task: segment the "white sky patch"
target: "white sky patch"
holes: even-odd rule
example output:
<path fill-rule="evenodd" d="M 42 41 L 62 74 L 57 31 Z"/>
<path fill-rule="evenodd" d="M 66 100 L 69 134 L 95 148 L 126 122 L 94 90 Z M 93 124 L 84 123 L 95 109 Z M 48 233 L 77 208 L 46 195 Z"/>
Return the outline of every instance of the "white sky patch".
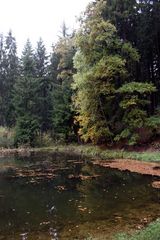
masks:
<path fill-rule="evenodd" d="M 79 16 L 82 11 L 84 11 L 87 5 L 92 0 L 0 0 L 1 11 L 0 16 L 0 33 L 6 34 L 11 29 L 16 39 L 18 47 L 18 52 L 21 52 L 28 37 L 30 39 L 34 47 L 39 38 L 42 37 L 48 51 L 51 51 L 51 47 L 52 43 L 56 42 L 58 34 L 60 36 L 60 27 L 63 21 L 65 21 L 67 27 L 73 30 L 76 26 L 76 16 Z"/>

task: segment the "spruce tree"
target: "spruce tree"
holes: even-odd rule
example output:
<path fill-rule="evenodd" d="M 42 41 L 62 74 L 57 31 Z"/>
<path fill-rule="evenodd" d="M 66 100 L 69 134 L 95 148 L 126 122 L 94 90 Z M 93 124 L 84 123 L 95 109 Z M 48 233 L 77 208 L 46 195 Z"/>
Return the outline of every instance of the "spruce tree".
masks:
<path fill-rule="evenodd" d="M 6 85 L 5 79 L 6 75 L 5 74 L 5 55 L 4 42 L 4 38 L 2 34 L 0 36 L 0 125 L 5 126 L 6 124 L 5 114 L 6 110 L 5 103 L 6 94 L 6 90 L 5 83 Z"/>
<path fill-rule="evenodd" d="M 21 59 L 21 73 L 15 84 L 14 91 L 14 103 L 16 114 L 16 130 L 15 143 L 16 145 L 23 144 L 28 144 L 33 146 L 35 141 L 35 138 L 38 133 L 39 129 L 39 120 L 36 115 L 37 111 L 37 90 L 38 86 L 36 77 L 36 73 L 34 56 L 31 44 L 29 40 L 27 40 Z"/>
<path fill-rule="evenodd" d="M 46 132 L 50 129 L 51 129 L 52 123 L 51 117 L 52 105 L 52 100 L 51 91 L 52 89 L 51 84 L 51 80 L 47 71 L 48 69 L 48 56 L 47 56 L 45 47 L 43 42 L 41 38 L 37 43 L 37 46 L 35 52 L 35 57 L 34 55 L 35 61 L 35 67 L 37 82 L 38 86 L 37 105 L 37 116 L 39 120 L 40 125 L 41 133 Z"/>
<path fill-rule="evenodd" d="M 72 95 L 71 84 L 73 80 L 73 75 L 74 71 L 73 64 L 73 58 L 75 51 L 73 45 L 73 37 L 68 35 L 66 29 L 65 25 L 63 25 L 63 36 L 59 38 L 59 40 L 54 49 L 54 53 L 53 55 L 55 59 L 52 63 L 53 64 L 54 62 L 55 67 L 57 67 L 52 74 L 54 73 L 53 84 L 53 107 L 52 116 L 53 128 L 54 136 L 57 138 L 61 137 L 66 140 L 67 140 L 69 136 L 73 133 L 73 113 L 71 107 L 71 97 Z"/>
<path fill-rule="evenodd" d="M 18 76 L 18 71 L 19 65 L 17 53 L 17 47 L 15 38 L 13 36 L 11 30 L 6 37 L 5 42 L 5 109 L 6 107 L 5 114 L 5 121 L 7 126 L 14 126 L 15 124 L 15 115 L 13 103 L 13 87 L 15 83 Z"/>

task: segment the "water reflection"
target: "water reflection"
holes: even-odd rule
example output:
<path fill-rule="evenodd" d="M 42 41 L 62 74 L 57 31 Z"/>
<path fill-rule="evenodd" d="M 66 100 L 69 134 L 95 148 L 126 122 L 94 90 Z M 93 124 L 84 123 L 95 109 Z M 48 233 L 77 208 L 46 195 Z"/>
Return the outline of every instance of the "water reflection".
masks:
<path fill-rule="evenodd" d="M 27 235 L 29 234 L 27 233 L 22 233 L 20 234 L 21 240 L 27 240 L 28 239 Z"/>
<path fill-rule="evenodd" d="M 47 240 L 70 239 L 85 239 L 85 237 L 92 235 L 101 239 L 101 236 L 109 239 L 112 234 L 121 230 L 128 230 L 139 226 L 160 216 L 159 205 L 160 196 L 158 189 L 153 189 L 150 185 L 151 179 L 147 177 L 143 177 L 139 175 L 119 172 L 105 169 L 95 166 L 79 156 L 55 154 L 45 154 L 43 153 L 24 158 L 20 157 L 0 158 L 0 232 L 0 239 L 10 240 L 27 239 L 31 240 L 40 239 Z"/>
<path fill-rule="evenodd" d="M 51 238 L 51 240 L 58 240 L 58 234 L 57 229 L 50 228 L 49 231 Z"/>

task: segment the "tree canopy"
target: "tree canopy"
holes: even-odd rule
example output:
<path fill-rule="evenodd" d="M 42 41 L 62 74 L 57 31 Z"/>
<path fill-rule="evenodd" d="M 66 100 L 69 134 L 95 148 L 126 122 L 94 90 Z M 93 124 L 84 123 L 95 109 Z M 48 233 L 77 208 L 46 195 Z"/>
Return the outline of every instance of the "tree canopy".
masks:
<path fill-rule="evenodd" d="M 103 0 L 95 0 L 88 5 L 85 11 L 80 17 L 80 27 L 69 35 L 67 25 L 63 23 L 61 29 L 61 35 L 53 46 L 50 55 L 46 51 L 45 44 L 40 37 L 34 50 L 29 39 L 26 43 L 20 59 L 17 55 L 17 45 L 11 30 L 6 37 L 0 34 L 0 125 L 15 128 L 15 145 L 23 144 L 36 145 L 36 139 L 46 134 L 55 140 L 72 141 L 77 139 L 86 142 L 109 144 L 121 143 L 130 145 L 141 143 L 143 133 L 148 133 L 150 139 L 157 136 L 160 120 L 159 112 L 160 98 L 160 20 L 159 16 L 160 8 L 159 0 L 150 1 L 120 0 L 109 1 Z"/>

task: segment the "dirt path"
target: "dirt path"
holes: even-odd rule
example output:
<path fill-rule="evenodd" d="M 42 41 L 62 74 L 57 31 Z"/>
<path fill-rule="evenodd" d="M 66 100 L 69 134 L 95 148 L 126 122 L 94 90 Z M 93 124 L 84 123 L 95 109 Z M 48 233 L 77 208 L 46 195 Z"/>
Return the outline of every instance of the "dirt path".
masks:
<path fill-rule="evenodd" d="M 154 163 L 142 162 L 137 160 L 123 159 L 117 159 L 115 160 L 104 161 L 98 160 L 94 161 L 94 164 L 97 165 L 102 166 L 108 168 L 118 169 L 122 171 L 128 170 L 128 171 L 137 173 L 145 175 L 156 176 L 160 177 L 160 163 Z"/>

